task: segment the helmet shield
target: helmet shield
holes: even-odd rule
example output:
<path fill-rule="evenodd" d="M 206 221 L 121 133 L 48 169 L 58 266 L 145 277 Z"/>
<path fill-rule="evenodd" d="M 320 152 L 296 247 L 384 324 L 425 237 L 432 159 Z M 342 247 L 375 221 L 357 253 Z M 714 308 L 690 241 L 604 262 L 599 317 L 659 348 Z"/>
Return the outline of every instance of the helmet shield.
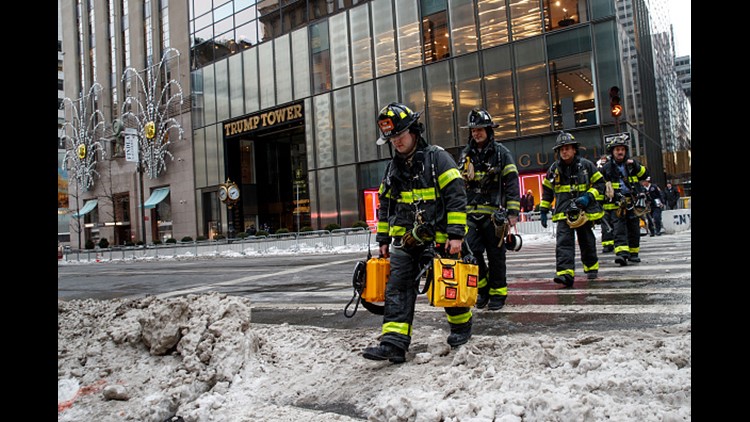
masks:
<path fill-rule="evenodd" d="M 380 133 L 380 137 L 376 140 L 377 145 L 383 145 L 392 138 L 397 136 L 409 129 L 409 127 L 417 121 L 421 113 L 413 111 L 403 104 L 393 102 L 384 107 L 379 114 L 377 123 Z"/>

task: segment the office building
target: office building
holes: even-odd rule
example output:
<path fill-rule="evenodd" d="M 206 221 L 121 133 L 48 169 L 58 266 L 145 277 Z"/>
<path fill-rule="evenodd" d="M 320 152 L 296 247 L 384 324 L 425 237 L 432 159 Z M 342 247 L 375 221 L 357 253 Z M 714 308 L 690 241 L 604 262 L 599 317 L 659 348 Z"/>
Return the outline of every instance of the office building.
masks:
<path fill-rule="evenodd" d="M 184 161 L 167 161 L 167 169 L 145 183 L 145 202 L 151 202 L 146 241 L 161 237 L 235 235 L 253 224 L 258 228 L 299 230 L 306 226 L 318 229 L 334 223 L 346 228 L 360 219 L 373 223 L 377 189 L 390 153 L 387 145 L 378 148 L 376 120 L 380 107 L 397 100 L 422 113 L 426 139 L 458 156 L 470 133 L 464 127 L 470 108 L 486 107 L 499 125 L 494 135 L 515 153 L 523 190 L 531 189 L 539 197 L 542 175 L 555 158 L 551 149 L 560 130 L 570 131 L 585 147 L 584 156 L 596 160 L 602 155 L 603 136 L 628 131 L 634 144 L 631 150 L 647 163 L 657 183 L 664 183 L 661 102 L 657 102 L 657 86 L 650 18 L 645 1 L 579 0 L 542 1 L 492 0 L 250 1 L 192 1 L 185 4 L 104 0 L 69 1 L 64 42 L 79 58 L 71 65 L 82 70 L 70 80 L 80 88 L 96 74 L 105 91 L 119 93 L 124 67 L 148 68 L 158 62 L 167 45 L 179 51 L 179 70 L 171 71 L 190 97 L 179 116 L 185 130 L 182 140 L 170 145 L 172 155 Z M 117 193 L 129 194 L 130 236 L 138 239 L 138 180 L 119 157 L 111 156 L 112 168 L 123 172 Z M 118 97 L 102 96 L 101 105 L 108 119 L 118 119 Z M 623 114 L 613 118 L 610 108 L 612 86 L 622 93 Z M 101 178 L 85 196 L 89 200 L 103 196 L 108 183 Z M 221 200 L 228 183 L 238 186 L 238 201 Z M 169 233 L 154 221 L 167 222 L 159 207 L 170 207 Z M 85 40 L 96 39 L 96 52 Z"/>

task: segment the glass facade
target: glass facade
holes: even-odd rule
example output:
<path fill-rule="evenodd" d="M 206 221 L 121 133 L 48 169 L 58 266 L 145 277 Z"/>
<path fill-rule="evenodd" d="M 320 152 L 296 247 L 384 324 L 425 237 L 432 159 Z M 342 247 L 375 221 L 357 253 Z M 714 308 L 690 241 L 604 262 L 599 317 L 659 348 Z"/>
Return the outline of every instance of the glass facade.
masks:
<path fill-rule="evenodd" d="M 612 131 L 613 120 L 605 107 L 610 80 L 622 80 L 619 67 L 606 67 L 605 88 L 597 82 L 597 55 L 609 60 L 617 51 L 594 51 L 592 39 L 598 26 L 613 26 L 615 14 L 599 16 L 597 24 L 590 24 L 589 0 L 399 0 L 375 0 L 358 2 L 270 2 L 232 1 L 210 7 L 196 0 L 190 17 L 192 33 L 192 62 L 201 89 L 196 102 L 203 105 L 204 116 L 192 122 L 196 131 L 260 111 L 277 109 L 297 100 L 309 100 L 310 107 L 304 107 L 307 193 L 309 197 L 311 225 L 317 229 L 333 222 L 345 227 L 364 217 L 360 210 L 362 191 L 378 186 L 380 162 L 390 158 L 387 147 L 379 148 L 373 144 L 378 135 L 374 122 L 378 110 L 390 101 L 400 101 L 421 112 L 427 140 L 456 154 L 466 141 L 469 132 L 462 128 L 471 107 L 486 107 L 498 124 L 495 135 L 513 150 L 526 151 L 532 143 L 544 157 L 518 166 L 521 173 L 545 170 L 557 130 L 593 132 L 580 138 L 589 140 L 590 155 L 601 154 L 601 136 Z M 209 189 L 224 182 L 225 174 L 208 168 L 195 171 L 208 176 L 203 187 Z M 206 130 L 206 144 L 215 143 L 217 151 L 231 141 L 219 131 Z M 226 26 L 217 29 L 225 19 L 234 19 L 234 32 Z M 203 55 L 205 43 L 213 43 L 213 56 Z M 228 71 L 234 84 L 219 74 Z M 242 36 L 242 49 L 233 47 Z"/>

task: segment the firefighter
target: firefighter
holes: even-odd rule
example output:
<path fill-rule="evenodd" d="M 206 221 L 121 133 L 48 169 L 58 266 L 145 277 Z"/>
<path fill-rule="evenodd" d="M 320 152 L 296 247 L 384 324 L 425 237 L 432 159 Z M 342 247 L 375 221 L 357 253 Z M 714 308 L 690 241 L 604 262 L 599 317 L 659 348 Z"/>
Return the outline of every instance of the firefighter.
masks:
<path fill-rule="evenodd" d="M 607 182 L 605 185 L 605 192 L 597 199 L 601 202 L 604 213 L 604 217 L 600 220 L 601 224 L 601 234 L 602 254 L 607 253 L 612 253 L 614 250 L 614 215 L 618 205 L 611 196 L 606 195 L 606 191 L 612 191 L 611 183 Z M 612 158 L 608 155 L 604 155 L 596 163 L 597 169 L 601 172 L 604 165 Z"/>
<path fill-rule="evenodd" d="M 390 258 L 390 275 L 386 286 L 381 340 L 379 345 L 365 348 L 363 354 L 364 358 L 375 360 L 388 360 L 394 363 L 404 362 L 411 340 L 415 306 L 419 285 L 420 274 L 438 253 L 445 257 L 460 254 L 466 229 L 466 192 L 458 167 L 452 155 L 439 146 L 429 145 L 422 135 L 425 126 L 417 121 L 421 114 L 400 103 L 390 103 L 381 110 L 378 117 L 378 125 L 381 136 L 377 141 L 378 145 L 387 144 L 397 151 L 386 167 L 379 191 L 378 221 L 376 239 L 381 257 Z M 472 314 L 470 307 L 445 307 L 450 330 L 447 341 L 450 346 L 455 347 L 466 343 L 471 336 Z"/>
<path fill-rule="evenodd" d="M 466 184 L 467 198 L 467 226 L 466 243 L 477 261 L 479 268 L 478 296 L 476 306 L 480 309 L 486 307 L 490 310 L 499 310 L 504 306 L 507 298 L 507 287 L 506 246 L 503 240 L 510 228 L 516 225 L 520 209 L 520 198 L 519 175 L 511 152 L 501 143 L 495 140 L 493 128 L 497 127 L 488 112 L 481 108 L 473 108 L 468 115 L 468 125 L 461 128 L 470 129 L 468 143 L 461 153 L 460 159 L 462 174 Z M 487 251 L 487 264 L 483 257 Z"/>
<path fill-rule="evenodd" d="M 612 159 L 603 166 L 602 173 L 606 181 L 611 183 L 613 190 L 613 197 L 617 204 L 614 222 L 614 241 L 615 263 L 625 267 L 629 261 L 637 263 L 641 261 L 639 256 L 640 234 L 640 219 L 648 210 L 645 190 L 639 182 L 646 179 L 649 175 L 648 169 L 635 158 L 629 157 L 628 152 L 629 146 L 626 137 L 613 139 L 608 147 L 608 151 Z"/>
<path fill-rule="evenodd" d="M 558 157 L 548 170 L 544 180 L 540 211 L 542 227 L 547 228 L 548 215 L 554 198 L 555 205 L 552 221 L 557 222 L 556 231 L 556 274 L 553 281 L 566 287 L 573 287 L 575 271 L 575 245 L 577 236 L 584 271 L 589 279 L 597 279 L 599 266 L 596 248 L 596 239 L 593 229 L 594 223 L 603 217 L 604 212 L 597 198 L 604 192 L 605 181 L 593 162 L 579 155 L 580 144 L 572 134 L 561 131 L 556 140 L 553 150 Z"/>

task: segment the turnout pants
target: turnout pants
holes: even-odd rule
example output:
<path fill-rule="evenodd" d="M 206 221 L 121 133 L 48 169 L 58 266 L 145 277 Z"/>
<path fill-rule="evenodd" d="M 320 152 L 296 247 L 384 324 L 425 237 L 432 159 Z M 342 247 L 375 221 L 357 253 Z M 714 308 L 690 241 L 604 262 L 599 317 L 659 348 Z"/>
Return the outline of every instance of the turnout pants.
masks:
<path fill-rule="evenodd" d="M 410 346 L 416 299 L 419 291 L 419 281 L 417 277 L 423 265 L 429 265 L 434 257 L 432 249 L 425 246 L 415 247 L 408 251 L 391 246 L 390 267 L 390 275 L 386 287 L 381 342 L 389 343 L 407 351 Z M 472 309 L 468 307 L 446 307 L 445 310 L 451 331 L 459 330 L 471 324 Z"/>
<path fill-rule="evenodd" d="M 605 210 L 603 218 L 609 225 L 609 226 L 603 221 L 601 225 L 601 233 L 602 231 L 601 239 L 602 247 L 614 247 L 614 228 L 615 210 Z"/>
<path fill-rule="evenodd" d="M 594 271 L 598 271 L 599 267 L 598 259 L 596 249 L 596 239 L 593 229 L 593 223 L 589 220 L 583 225 L 575 229 L 569 227 L 565 219 L 557 220 L 556 235 L 556 275 L 562 275 L 567 274 L 574 278 L 575 260 L 575 245 L 577 236 L 584 272 L 587 273 Z"/>
<path fill-rule="evenodd" d="M 465 238 L 466 244 L 477 261 L 479 272 L 478 294 L 507 296 L 507 284 L 506 249 L 504 242 L 499 248 L 498 244 L 501 239 L 496 236 L 495 227 L 488 214 L 470 214 L 467 219 L 468 231 Z M 487 255 L 487 263 L 484 257 L 485 251 Z"/>
<path fill-rule="evenodd" d="M 615 254 L 619 256 L 637 256 L 639 252 L 640 236 L 640 219 L 632 210 L 628 210 L 620 217 L 615 217 Z"/>

